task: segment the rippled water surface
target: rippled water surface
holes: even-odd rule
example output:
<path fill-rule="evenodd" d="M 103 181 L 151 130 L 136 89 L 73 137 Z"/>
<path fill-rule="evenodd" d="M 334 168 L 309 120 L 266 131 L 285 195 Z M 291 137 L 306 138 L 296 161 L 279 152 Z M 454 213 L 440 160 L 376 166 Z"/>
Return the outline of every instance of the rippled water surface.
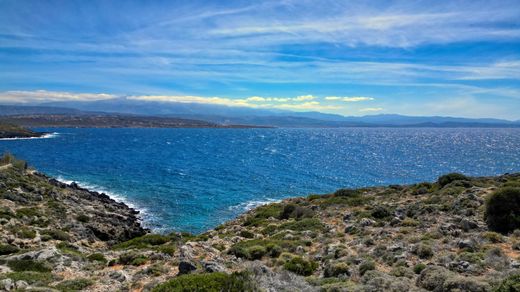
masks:
<path fill-rule="evenodd" d="M 81 185 L 106 192 L 142 210 L 145 224 L 157 230 L 178 230 L 199 232 L 215 226 L 253 206 L 286 197 L 331 192 L 339 188 L 431 181 L 441 174 L 454 171 L 472 175 L 490 175 L 520 171 L 520 129 L 428 129 L 349 128 L 345 129 L 47 129 L 59 133 L 54 138 L 0 141 L 0 150 L 9 151 L 27 160 L 38 169 L 63 180 L 78 181 Z"/>

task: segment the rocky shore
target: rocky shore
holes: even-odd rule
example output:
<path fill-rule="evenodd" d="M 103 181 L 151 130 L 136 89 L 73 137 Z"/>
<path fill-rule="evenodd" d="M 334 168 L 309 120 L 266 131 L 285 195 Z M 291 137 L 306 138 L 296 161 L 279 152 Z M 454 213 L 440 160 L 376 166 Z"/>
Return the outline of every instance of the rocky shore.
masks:
<path fill-rule="evenodd" d="M 64 184 L 28 168 L 26 164 L 12 158 L 0 167 L 0 290 L 15 291 L 314 291 L 520 291 L 520 230 L 513 230 L 520 215 L 515 193 L 520 187 L 520 174 L 510 174 L 494 177 L 472 178 L 456 175 L 443 176 L 436 182 L 401 186 L 375 187 L 352 190 L 343 188 L 332 194 L 295 198 L 259 207 L 206 233 L 194 235 L 184 233 L 152 234 L 140 225 L 137 211 L 102 194 L 86 190 L 74 184 Z M 508 215 L 492 221 L 492 198 L 495 194 L 497 198 L 514 198 L 506 206 Z M 509 229 L 496 231 L 496 222 Z"/>

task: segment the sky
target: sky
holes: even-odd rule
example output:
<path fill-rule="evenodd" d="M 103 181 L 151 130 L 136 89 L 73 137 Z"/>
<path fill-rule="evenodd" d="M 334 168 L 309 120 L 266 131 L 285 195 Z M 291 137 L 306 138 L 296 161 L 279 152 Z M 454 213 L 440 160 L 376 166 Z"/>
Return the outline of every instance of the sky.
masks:
<path fill-rule="evenodd" d="M 206 103 L 223 105 L 334 113 L 345 115 L 362 115 L 392 113 L 411 115 L 434 115 L 468 117 L 490 117 L 520 120 L 520 0 L 510 1 L 328 1 L 287 0 L 265 1 L 117 1 L 113 0 L 93 1 L 0 0 L 0 102 L 33 104 L 47 101 L 94 100 L 121 97 L 143 100 Z"/>

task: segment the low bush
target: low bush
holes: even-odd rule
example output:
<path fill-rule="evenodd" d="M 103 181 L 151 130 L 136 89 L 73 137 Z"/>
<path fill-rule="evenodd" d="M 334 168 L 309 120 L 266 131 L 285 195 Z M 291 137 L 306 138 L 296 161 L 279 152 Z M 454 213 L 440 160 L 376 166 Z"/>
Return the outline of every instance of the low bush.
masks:
<path fill-rule="evenodd" d="M 392 215 L 389 209 L 383 206 L 377 206 L 372 210 L 371 215 L 372 217 L 378 219 L 383 219 L 388 217 Z"/>
<path fill-rule="evenodd" d="M 56 240 L 67 241 L 70 239 L 70 235 L 68 233 L 61 230 L 52 229 L 48 229 L 48 230 L 41 231 L 43 235 L 47 235 Z"/>
<path fill-rule="evenodd" d="M 500 189 L 491 195 L 486 202 L 485 219 L 488 226 L 491 230 L 504 234 L 506 234 L 520 228 L 520 188 L 511 188 L 509 187 Z"/>
<path fill-rule="evenodd" d="M 0 244 L 0 255 L 6 255 L 15 253 L 19 251 L 19 250 L 20 249 L 15 246 L 8 244 Z"/>
<path fill-rule="evenodd" d="M 437 183 L 442 187 L 443 187 L 451 183 L 452 182 L 462 180 L 469 180 L 469 178 L 462 174 L 458 173 L 450 173 L 439 177 Z"/>
<path fill-rule="evenodd" d="M 513 292 L 520 291 L 520 274 L 514 274 L 504 279 L 494 291 L 495 292 Z"/>
<path fill-rule="evenodd" d="M 416 251 L 415 252 L 418 257 L 422 259 L 428 259 L 432 257 L 433 256 L 433 252 L 432 247 L 426 244 L 422 243 L 420 243 L 417 247 Z"/>
<path fill-rule="evenodd" d="M 72 279 L 63 281 L 57 285 L 56 286 L 57 289 L 63 291 L 78 291 L 83 290 L 88 287 L 94 284 L 94 281 L 93 281 L 89 279 L 81 278 L 77 278 L 79 279 Z"/>
<path fill-rule="evenodd" d="M 419 263 L 414 266 L 413 270 L 415 274 L 419 274 L 427 267 L 426 265 L 422 263 Z"/>
<path fill-rule="evenodd" d="M 278 230 L 287 230 L 285 229 L 296 231 L 307 231 L 307 230 L 319 232 L 324 231 L 325 227 L 325 226 L 319 219 L 315 218 L 306 218 L 298 221 L 290 222 L 285 223 L 279 226 Z"/>
<path fill-rule="evenodd" d="M 374 270 L 375 270 L 375 263 L 371 260 L 367 260 L 363 262 L 362 262 L 359 267 L 359 271 L 360 275 L 364 275 L 367 271 Z"/>
<path fill-rule="evenodd" d="M 304 207 L 294 204 L 288 204 L 286 205 L 285 205 L 282 211 L 279 216 L 279 219 L 283 219 L 282 220 L 286 219 L 295 218 L 294 219 L 309 218 L 313 217 L 315 214 L 315 212 L 308 208 Z"/>
<path fill-rule="evenodd" d="M 21 238 L 30 239 L 34 239 L 36 236 L 36 232 L 30 228 L 28 227 L 19 227 L 16 232 L 19 237 Z"/>
<path fill-rule="evenodd" d="M 84 214 L 79 214 L 76 218 L 77 220 L 81 222 L 86 223 L 90 221 L 90 217 Z"/>
<path fill-rule="evenodd" d="M 331 277 L 337 277 L 341 275 L 346 275 L 346 276 L 350 275 L 350 271 L 348 263 L 340 262 L 338 263 L 329 263 L 325 268 L 324 273 L 324 277 L 328 278 Z"/>
<path fill-rule="evenodd" d="M 125 265 L 129 265 L 138 266 L 142 265 L 146 263 L 148 259 L 146 256 L 132 253 L 127 253 L 120 255 L 117 261 L 118 264 Z"/>
<path fill-rule="evenodd" d="M 104 263 L 108 262 L 107 261 L 104 255 L 100 253 L 94 253 L 87 256 L 87 258 L 88 260 L 93 261 Z"/>
<path fill-rule="evenodd" d="M 244 273 L 227 274 L 218 272 L 217 273 L 201 274 L 191 274 L 179 276 L 165 283 L 158 285 L 151 292 L 189 291 L 205 291 L 209 292 L 232 291 L 256 291 L 255 285 L 251 280 L 248 274 Z"/>
<path fill-rule="evenodd" d="M 44 272 L 50 272 L 51 270 L 45 263 L 41 262 L 38 261 L 21 259 L 22 260 L 11 260 L 7 262 L 7 264 L 13 271 L 18 272 L 29 271 L 46 273 Z"/>
<path fill-rule="evenodd" d="M 242 230 L 240 233 L 240 236 L 246 238 L 254 238 L 255 236 L 255 234 L 251 232 L 246 230 Z"/>
<path fill-rule="evenodd" d="M 156 249 L 157 251 L 168 255 L 173 256 L 177 248 L 176 247 L 174 244 L 166 244 L 156 247 Z"/>
<path fill-rule="evenodd" d="M 156 246 L 164 244 L 170 241 L 170 237 L 158 234 L 148 234 L 143 236 L 134 238 L 125 242 L 114 245 L 113 249 L 126 249 L 133 248 L 138 249 L 147 248 L 152 246 Z"/>
<path fill-rule="evenodd" d="M 5 274 L 6 277 L 11 279 L 16 282 L 19 281 L 25 281 L 30 285 L 41 286 L 45 286 L 54 281 L 57 280 L 55 276 L 49 272 L 41 272 L 25 271 L 20 272 L 14 272 Z"/>
<path fill-rule="evenodd" d="M 318 265 L 318 263 L 314 262 L 315 261 L 305 259 L 301 257 L 294 257 L 288 261 L 284 264 L 284 268 L 289 271 L 293 272 L 299 275 L 306 276 L 310 276 L 317 269 Z"/>

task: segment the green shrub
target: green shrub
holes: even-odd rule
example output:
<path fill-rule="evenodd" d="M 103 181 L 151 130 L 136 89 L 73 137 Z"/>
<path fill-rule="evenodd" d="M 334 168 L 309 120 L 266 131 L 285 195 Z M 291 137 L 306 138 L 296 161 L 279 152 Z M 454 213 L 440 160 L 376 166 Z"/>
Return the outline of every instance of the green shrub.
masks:
<path fill-rule="evenodd" d="M 498 233 L 494 232 L 485 232 L 482 236 L 483 238 L 492 243 L 500 243 L 504 242 L 504 239 L 502 235 Z"/>
<path fill-rule="evenodd" d="M 423 259 L 427 259 L 432 257 L 433 256 L 433 252 L 432 247 L 426 244 L 420 243 L 417 247 L 416 253 L 419 258 Z"/>
<path fill-rule="evenodd" d="M 341 275 L 350 275 L 350 272 L 348 264 L 343 262 L 338 262 L 340 263 L 331 263 L 326 266 L 324 272 L 324 277 L 326 278 L 333 277 L 337 277 Z"/>
<path fill-rule="evenodd" d="M 495 292 L 515 292 L 520 291 L 520 274 L 516 274 L 510 276 L 503 280 L 500 284 L 494 291 Z"/>
<path fill-rule="evenodd" d="M 68 233 L 61 230 L 51 229 L 47 230 L 42 231 L 42 234 L 45 235 L 49 235 L 52 239 L 64 241 L 68 241 L 70 239 L 70 235 Z"/>
<path fill-rule="evenodd" d="M 233 291 L 256 291 L 254 284 L 250 279 L 248 274 L 244 273 L 227 274 L 218 272 L 217 273 L 201 274 L 191 274 L 179 276 L 165 283 L 159 285 L 152 290 L 152 292 L 190 291 L 205 291 L 210 292 Z"/>
<path fill-rule="evenodd" d="M 118 264 L 125 265 L 129 265 L 138 266 L 142 265 L 146 263 L 148 259 L 146 256 L 133 253 L 127 253 L 120 255 L 117 261 Z"/>
<path fill-rule="evenodd" d="M 138 249 L 147 248 L 151 246 L 155 246 L 164 244 L 170 241 L 170 237 L 158 234 L 148 234 L 143 236 L 134 238 L 125 242 L 114 245 L 113 249 L 127 249 L 134 248 Z"/>
<path fill-rule="evenodd" d="M 103 263 L 106 263 L 107 261 L 104 255 L 100 253 L 94 253 L 87 256 L 87 259 L 91 261 L 95 261 Z"/>
<path fill-rule="evenodd" d="M 506 234 L 520 228 L 520 188 L 502 188 L 491 195 L 486 202 L 485 218 L 488 226 L 491 230 L 501 233 Z"/>
<path fill-rule="evenodd" d="M 359 271 L 360 275 L 364 275 L 367 271 L 374 270 L 375 270 L 375 263 L 371 260 L 367 260 L 363 262 L 362 262 L 359 267 Z"/>
<path fill-rule="evenodd" d="M 378 219 L 383 219 L 388 217 L 391 216 L 391 213 L 389 209 L 383 206 L 377 206 L 372 210 L 371 215 L 372 217 Z"/>
<path fill-rule="evenodd" d="M 76 218 L 77 220 L 81 222 L 86 223 L 90 221 L 90 217 L 84 214 L 79 214 Z"/>
<path fill-rule="evenodd" d="M 246 238 L 254 238 L 255 236 L 255 234 L 251 232 L 246 230 L 242 230 L 240 233 L 240 236 Z"/>
<path fill-rule="evenodd" d="M 176 250 L 176 246 L 173 244 L 166 244 L 164 245 L 158 246 L 156 249 L 157 251 L 168 255 L 173 256 Z"/>
<path fill-rule="evenodd" d="M 0 255 L 6 255 L 15 253 L 19 251 L 19 250 L 20 249 L 15 246 L 8 244 L 0 244 Z"/>
<path fill-rule="evenodd" d="M 89 279 L 81 278 L 77 278 L 79 279 L 72 279 L 63 281 L 57 285 L 56 286 L 57 289 L 63 291 L 79 291 L 84 289 L 94 284 L 94 281 L 93 281 Z"/>
<path fill-rule="evenodd" d="M 286 219 L 295 218 L 293 219 L 310 218 L 312 217 L 316 214 L 311 209 L 294 204 L 289 204 L 285 205 L 282 212 L 280 213 L 279 218 L 283 220 Z"/>
<path fill-rule="evenodd" d="M 272 251 L 274 255 L 278 255 L 283 250 L 294 250 L 298 246 L 304 244 L 300 241 L 284 240 L 264 240 L 254 239 L 252 240 L 242 241 L 235 244 L 229 249 L 228 253 L 236 256 L 242 258 L 251 259 L 250 251 L 249 249 L 254 246 L 258 246 L 265 247 L 267 253 L 271 254 Z"/>
<path fill-rule="evenodd" d="M 257 208 L 252 215 L 248 216 L 243 224 L 245 226 L 259 226 L 263 224 L 268 220 L 265 219 L 272 218 L 278 218 L 283 209 L 282 205 L 278 203 L 275 203 L 266 205 Z"/>
<path fill-rule="evenodd" d="M 469 178 L 462 174 L 458 173 L 450 173 L 439 177 L 437 183 L 442 187 L 443 187 L 451 183 L 452 182 L 460 180 L 469 180 Z"/>
<path fill-rule="evenodd" d="M 30 239 L 34 239 L 36 236 L 36 232 L 30 228 L 23 226 L 21 227 L 19 227 L 16 233 L 21 238 Z"/>
<path fill-rule="evenodd" d="M 427 267 L 426 265 L 422 263 L 419 263 L 414 266 L 413 270 L 415 274 L 419 274 Z"/>
<path fill-rule="evenodd" d="M 292 222 L 288 222 L 283 224 L 279 226 L 279 230 L 284 230 L 286 229 L 296 231 L 305 231 L 307 230 L 320 232 L 318 231 L 324 231 L 325 227 L 325 226 L 319 219 L 315 218 L 306 218 L 301 220 Z"/>
<path fill-rule="evenodd" d="M 28 167 L 27 162 L 23 160 L 17 159 L 15 156 L 8 152 L 7 152 L 3 154 L 3 155 L 0 159 L 0 165 L 5 165 L 10 164 L 15 168 L 21 170 L 26 170 Z"/>
<path fill-rule="evenodd" d="M 78 248 L 78 247 L 67 242 L 60 242 L 55 245 L 60 251 L 61 251 L 68 254 L 75 255 L 81 255 L 81 253 Z"/>
<path fill-rule="evenodd" d="M 51 270 L 45 263 L 32 260 L 28 260 L 22 259 L 20 260 L 11 260 L 7 262 L 7 264 L 13 271 L 18 272 L 28 271 L 39 272 L 50 272 Z"/>
<path fill-rule="evenodd" d="M 14 272 L 6 274 L 6 278 L 9 278 L 16 282 L 19 281 L 24 281 L 31 285 L 41 286 L 45 286 L 52 282 L 56 280 L 54 275 L 49 272 L 43 272 L 24 271 L 20 272 Z"/>
<path fill-rule="evenodd" d="M 317 269 L 318 265 L 317 263 L 311 260 L 307 260 L 301 257 L 294 257 L 288 261 L 284 264 L 284 268 L 289 271 L 293 272 L 299 275 L 305 276 L 309 276 Z"/>
<path fill-rule="evenodd" d="M 248 259 L 254 260 L 261 259 L 267 252 L 267 251 L 266 247 L 260 246 L 256 245 L 258 246 L 254 246 L 247 248 L 247 252 L 249 255 Z"/>
<path fill-rule="evenodd" d="M 30 217 L 35 217 L 42 216 L 42 214 L 39 209 L 34 207 L 29 207 L 31 208 L 21 208 L 16 210 L 16 215 L 18 218 L 27 217 L 32 218 Z"/>
<path fill-rule="evenodd" d="M 356 189 L 338 189 L 334 194 L 334 196 L 339 197 L 354 197 L 359 195 L 360 193 L 360 191 Z"/>

